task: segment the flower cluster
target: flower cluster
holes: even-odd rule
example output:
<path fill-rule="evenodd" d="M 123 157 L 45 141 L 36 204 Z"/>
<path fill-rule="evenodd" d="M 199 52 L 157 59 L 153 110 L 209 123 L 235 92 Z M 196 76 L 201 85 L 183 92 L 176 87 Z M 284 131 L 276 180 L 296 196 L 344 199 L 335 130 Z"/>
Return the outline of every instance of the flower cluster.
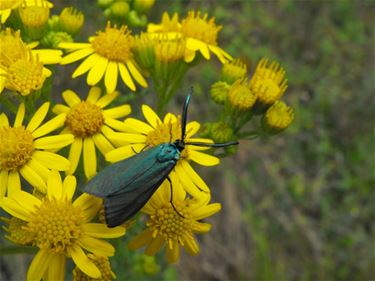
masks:
<path fill-rule="evenodd" d="M 190 255 L 196 255 L 201 250 L 195 235 L 210 232 L 211 224 L 201 221 L 221 211 L 221 203 L 211 203 L 211 189 L 198 173 L 199 166 L 214 166 L 220 163 L 219 155 L 214 153 L 211 148 L 236 144 L 239 139 L 278 133 L 288 127 L 293 119 L 293 110 L 280 100 L 287 88 L 285 72 L 277 63 L 262 59 L 251 78 L 247 79 L 247 66 L 241 61 L 233 58 L 219 45 L 219 34 L 223 27 L 216 24 L 215 19 L 200 11 L 190 11 L 185 15 L 163 13 L 161 23 L 148 23 L 146 14 L 154 4 L 154 0 L 144 1 L 98 0 L 99 7 L 103 8 L 107 23 L 81 43 L 75 40 L 85 23 L 85 15 L 73 7 L 64 7 L 59 14 L 52 14 L 53 3 L 45 0 L 5 0 L 0 2 L 0 111 L 0 208 L 8 215 L 0 218 L 8 240 L 22 248 L 34 247 L 38 250 L 28 269 L 27 280 L 64 280 L 68 262 L 75 264 L 72 274 L 75 280 L 111 280 L 117 278 L 111 267 L 109 258 L 115 254 L 115 247 L 104 239 L 123 237 L 127 228 L 137 223 L 134 231 L 141 230 L 130 240 L 129 249 L 145 248 L 144 253 L 151 257 L 164 248 L 168 263 L 178 262 L 182 248 Z M 213 57 L 223 65 L 222 78 L 211 87 L 212 100 L 223 107 L 221 120 L 204 126 L 203 134 L 199 122 L 186 120 L 187 101 L 181 115 L 166 112 L 167 107 L 179 88 L 189 69 L 196 67 Z M 134 187 L 140 196 L 128 200 L 133 209 L 144 217 L 135 216 L 131 222 L 122 222 L 114 227 L 108 221 L 108 198 L 116 198 L 125 188 L 119 182 L 120 175 L 113 174 L 113 178 L 104 178 L 101 172 L 116 167 L 116 162 L 129 163 L 161 148 L 166 144 L 176 147 L 175 160 L 165 175 L 156 175 L 157 184 L 148 182 L 143 176 L 144 166 L 138 165 L 129 176 L 130 182 L 138 180 L 143 186 Z M 154 88 L 156 109 L 144 104 L 140 108 L 144 121 L 130 116 L 133 107 L 127 103 L 136 97 L 132 92 L 144 92 L 149 86 Z M 80 62 L 69 76 L 78 80 L 85 76 L 83 86 L 73 91 L 69 85 L 63 85 L 64 89 L 56 89 L 54 82 L 65 65 Z M 115 192 L 106 189 L 102 198 L 86 193 L 85 182 L 101 178 L 104 184 L 97 189 L 108 187 L 106 182 L 117 184 Z M 247 123 L 256 119 L 260 121 L 257 128 L 249 132 L 241 130 Z M 128 26 L 146 27 L 140 34 L 134 34 Z M 160 268 L 153 259 L 152 273 Z M 228 156 L 231 148 L 225 148 L 223 156 Z"/>

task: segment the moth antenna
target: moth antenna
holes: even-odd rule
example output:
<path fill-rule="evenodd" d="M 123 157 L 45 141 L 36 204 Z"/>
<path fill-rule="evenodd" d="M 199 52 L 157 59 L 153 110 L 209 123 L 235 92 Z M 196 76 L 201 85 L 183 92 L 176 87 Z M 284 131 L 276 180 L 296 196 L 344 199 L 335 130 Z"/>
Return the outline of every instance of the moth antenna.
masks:
<path fill-rule="evenodd" d="M 185 218 L 182 214 L 180 214 L 176 208 L 173 203 L 173 190 L 171 181 L 169 177 L 165 178 L 167 179 L 170 185 L 171 196 L 170 201 L 171 204 L 174 210 L 180 217 Z"/>
<path fill-rule="evenodd" d="M 198 142 L 188 142 L 184 144 L 187 145 L 192 145 L 196 146 L 209 147 L 218 148 L 225 147 L 233 145 L 237 145 L 240 143 L 237 141 L 230 141 L 232 142 L 220 143 L 214 143 L 214 144 Z"/>
<path fill-rule="evenodd" d="M 189 91 L 189 93 L 187 97 L 186 98 L 183 108 L 182 112 L 181 129 L 181 140 L 183 141 L 185 138 L 186 129 L 187 117 L 188 105 L 189 107 L 190 100 L 193 93 L 193 87 L 191 87 Z"/>

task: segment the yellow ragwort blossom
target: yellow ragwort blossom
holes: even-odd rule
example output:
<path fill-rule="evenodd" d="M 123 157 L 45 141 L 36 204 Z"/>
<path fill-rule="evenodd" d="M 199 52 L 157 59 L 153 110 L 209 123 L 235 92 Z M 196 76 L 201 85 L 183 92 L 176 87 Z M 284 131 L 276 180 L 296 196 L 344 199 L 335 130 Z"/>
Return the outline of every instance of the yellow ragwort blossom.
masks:
<path fill-rule="evenodd" d="M 144 116 L 148 123 L 132 118 L 128 118 L 124 121 L 125 129 L 120 130 L 124 132 L 116 132 L 112 133 L 108 136 L 118 148 L 106 154 L 106 160 L 113 163 L 129 157 L 142 150 L 156 146 L 163 143 L 169 143 L 181 139 L 181 118 L 169 113 L 165 117 L 163 122 L 149 106 L 143 104 L 142 111 Z M 200 152 L 210 148 L 190 145 L 186 145 L 175 167 L 170 174 L 171 178 L 181 182 L 188 193 L 194 196 L 202 196 L 200 190 L 210 192 L 208 187 L 202 179 L 194 170 L 190 164 L 190 160 L 204 166 L 211 166 L 219 164 L 219 158 Z M 197 133 L 200 128 L 200 124 L 195 121 L 187 123 L 185 141 L 188 142 L 198 142 L 213 143 L 210 139 L 194 138 L 193 135 Z"/>
<path fill-rule="evenodd" d="M 22 41 L 20 35 L 20 31 L 14 31 L 8 28 L 0 32 L 0 93 L 6 88 L 19 92 L 22 95 L 28 95 L 33 91 L 41 88 L 45 79 L 51 75 L 51 71 L 43 66 L 46 64 L 55 64 L 61 61 L 62 52 L 60 50 L 40 49 L 33 49 Z"/>
<path fill-rule="evenodd" d="M 292 108 L 287 105 L 282 101 L 276 101 L 272 106 L 268 108 L 265 115 L 265 119 L 267 126 L 273 130 L 278 131 L 280 131 L 286 129 L 292 122 L 294 118 L 294 113 Z"/>
<path fill-rule="evenodd" d="M 58 116 L 42 124 L 47 115 L 50 103 L 46 102 L 36 111 L 27 126 L 23 125 L 25 113 L 25 105 L 21 104 L 18 109 L 13 126 L 9 124 L 8 117 L 3 113 L 0 114 L 0 200 L 7 192 L 8 195 L 21 189 L 21 176 L 32 186 L 44 193 L 46 192 L 46 182 L 50 169 L 64 171 L 69 169 L 70 163 L 67 159 L 57 154 L 47 151 L 53 149 L 59 149 L 72 143 L 74 139 L 72 134 L 56 135 L 48 136 L 49 133 L 63 126 L 65 115 Z"/>
<path fill-rule="evenodd" d="M 92 87 L 89 92 L 86 100 L 81 100 L 77 94 L 70 90 L 64 91 L 62 96 L 68 106 L 60 104 L 56 105 L 53 109 L 53 113 L 64 115 L 64 129 L 61 134 L 70 133 L 74 135 L 74 141 L 71 146 L 69 154 L 69 158 L 71 165 L 67 172 L 69 174 L 74 174 L 79 163 L 82 151 L 83 151 L 83 166 L 86 177 L 90 178 L 96 174 L 97 171 L 96 146 L 103 155 L 115 148 L 108 138 L 108 134 L 114 132 L 111 128 L 115 129 L 124 127 L 124 124 L 116 119 L 128 115 L 131 111 L 130 105 L 125 105 L 104 109 L 118 96 L 118 92 L 114 92 L 101 96 L 101 90 L 97 87 Z"/>
<path fill-rule="evenodd" d="M 263 58 L 259 62 L 255 71 L 250 81 L 250 87 L 252 91 L 258 98 L 258 102 L 262 104 L 269 105 L 273 103 L 277 100 L 281 98 L 285 92 L 288 86 L 285 77 L 285 71 L 277 62 L 273 62 L 269 63 L 268 59 Z"/>
<path fill-rule="evenodd" d="M 185 191 L 181 188 L 174 188 L 172 201 L 176 209 L 176 211 L 170 203 L 171 197 L 170 188 L 168 183 L 164 183 L 155 193 L 141 211 L 149 215 L 146 223 L 147 229 L 136 236 L 129 244 L 129 249 L 135 249 L 146 246 L 145 255 L 154 255 L 161 249 L 164 244 L 166 245 L 166 254 L 168 262 L 172 263 L 178 261 L 180 253 L 180 245 L 191 255 L 198 255 L 200 248 L 193 234 L 208 233 L 211 228 L 211 224 L 200 222 L 199 220 L 209 217 L 216 213 L 221 209 L 221 205 L 217 203 L 209 204 L 210 196 L 206 195 L 199 198 L 199 200 L 187 197 Z"/>
<path fill-rule="evenodd" d="M 123 82 L 133 91 L 137 90 L 133 80 L 134 78 L 141 86 L 146 88 L 148 86 L 146 81 L 139 70 L 137 65 L 133 58 L 134 38 L 126 26 L 117 29 L 116 25 L 112 27 L 108 21 L 105 31 L 99 31 L 96 36 L 90 37 L 90 43 L 62 43 L 58 46 L 71 52 L 63 58 L 61 64 L 69 64 L 84 58 L 84 60 L 74 72 L 71 77 L 75 78 L 88 72 L 87 79 L 87 84 L 92 86 L 97 84 L 104 76 L 104 83 L 108 93 L 115 91 L 119 72 Z"/>
<path fill-rule="evenodd" d="M 79 267 L 76 266 L 73 271 L 73 281 L 108 281 L 115 280 L 116 276 L 114 272 L 112 271 L 110 262 L 108 258 L 106 257 L 96 256 L 91 254 L 87 254 L 88 258 L 97 266 L 101 273 L 101 277 L 97 279 L 92 278 L 81 271 Z"/>
<path fill-rule="evenodd" d="M 3 25 L 8 18 L 13 10 L 18 8 L 21 6 L 25 7 L 26 5 L 27 7 L 31 6 L 44 5 L 42 4 L 46 3 L 50 9 L 51 7 L 52 9 L 53 5 L 51 2 L 44 0 L 1 0 L 0 3 L 0 21 Z"/>
<path fill-rule="evenodd" d="M 102 274 L 98 267 L 88 256 L 86 251 L 95 255 L 104 257 L 113 256 L 115 251 L 114 247 L 109 243 L 99 238 L 116 238 L 125 235 L 125 229 L 121 227 L 109 228 L 104 224 L 91 222 L 101 206 L 101 200 L 85 193 L 80 196 L 74 201 L 72 199 L 76 189 L 76 180 L 74 176 L 67 176 L 63 182 L 58 171 L 51 171 L 47 180 L 47 193 L 45 197 L 40 199 L 24 191 L 16 191 L 9 197 L 3 199 L 2 208 L 11 215 L 25 222 L 24 230 L 32 237 L 32 244 L 40 249 L 33 259 L 27 273 L 27 280 L 64 280 L 66 258 L 71 258 L 81 271 L 93 278 L 100 278 Z"/>
<path fill-rule="evenodd" d="M 257 98 L 251 90 L 248 81 L 245 79 L 240 79 L 233 83 L 233 85 L 229 88 L 228 93 L 228 101 L 231 106 L 236 109 L 243 111 L 250 109 L 255 103 Z"/>
<path fill-rule="evenodd" d="M 148 33 L 167 33 L 170 38 L 182 37 L 186 39 L 186 44 L 185 61 L 190 62 L 194 60 L 197 51 L 199 51 L 205 59 L 209 60 L 211 51 L 223 63 L 233 58 L 231 56 L 218 46 L 217 40 L 218 34 L 222 27 L 215 24 L 215 17 L 208 19 L 207 13 L 201 15 L 200 11 L 196 12 L 191 10 L 186 17 L 179 24 L 178 19 L 178 15 L 175 13 L 171 20 L 167 13 L 163 14 L 162 22 L 158 25 L 152 24 L 148 24 Z"/>
<path fill-rule="evenodd" d="M 223 64 L 222 71 L 222 80 L 230 84 L 234 83 L 237 80 L 246 78 L 247 71 L 247 67 L 246 64 L 239 59 L 234 59 L 233 61 L 229 61 Z"/>

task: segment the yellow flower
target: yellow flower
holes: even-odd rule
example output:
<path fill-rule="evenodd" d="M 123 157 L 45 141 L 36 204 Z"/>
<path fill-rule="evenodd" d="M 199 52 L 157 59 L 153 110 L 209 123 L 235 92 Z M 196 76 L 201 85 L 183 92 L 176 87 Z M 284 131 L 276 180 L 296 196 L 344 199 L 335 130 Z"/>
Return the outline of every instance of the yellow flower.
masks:
<path fill-rule="evenodd" d="M 47 194 L 44 198 L 40 199 L 24 191 L 16 191 L 9 197 L 3 199 L 2 208 L 11 215 L 26 222 L 24 229 L 33 239 L 32 243 L 40 249 L 32 261 L 27 274 L 27 280 L 64 280 L 66 257 L 71 258 L 81 271 L 93 278 L 101 278 L 101 272 L 95 263 L 90 260 L 84 250 L 99 256 L 107 257 L 114 255 L 115 249 L 111 244 L 98 238 L 116 238 L 125 234 L 125 229 L 121 227 L 109 228 L 103 224 L 90 222 L 96 215 L 101 205 L 101 200 L 87 194 L 82 195 L 72 202 L 76 187 L 76 178 L 68 175 L 63 182 L 58 171 L 51 171 L 48 177 L 47 184 Z"/>
<path fill-rule="evenodd" d="M 222 63 L 232 59 L 232 57 L 217 45 L 217 38 L 218 34 L 222 27 L 215 24 L 215 18 L 208 19 L 208 15 L 205 13 L 202 17 L 200 12 L 190 11 L 185 19 L 184 18 L 180 24 L 178 21 L 178 15 L 174 14 L 171 20 L 167 13 L 163 14 L 161 25 L 149 24 L 148 27 L 148 33 L 167 33 L 169 38 L 177 38 L 184 37 L 186 41 L 185 61 L 190 62 L 194 60 L 197 51 L 199 51 L 205 59 L 210 60 L 210 52 L 214 53 Z"/>
<path fill-rule="evenodd" d="M 8 191 L 8 195 L 21 189 L 20 176 L 21 176 L 34 187 L 45 193 L 46 191 L 46 182 L 50 169 L 63 171 L 68 169 L 70 165 L 69 161 L 65 158 L 57 154 L 47 151 L 53 149 L 58 149 L 68 145 L 73 142 L 73 134 L 46 136 L 51 132 L 62 126 L 64 121 L 65 115 L 58 116 L 42 124 L 48 112 L 49 106 L 48 102 L 42 105 L 35 113 L 29 122 L 27 126 L 22 125 L 25 114 L 25 104 L 20 104 L 13 126 L 10 126 L 8 118 L 4 113 L 0 114 L 0 200 Z"/>
<path fill-rule="evenodd" d="M 265 116 L 265 120 L 268 127 L 273 130 L 277 132 L 285 129 L 291 124 L 294 118 L 294 114 L 293 109 L 285 104 L 284 102 L 280 101 L 276 101 L 272 106 L 267 109 Z"/>
<path fill-rule="evenodd" d="M 74 270 L 73 271 L 73 281 L 106 281 L 115 280 L 116 276 L 114 272 L 112 271 L 110 263 L 108 258 L 106 257 L 99 257 L 91 254 L 87 254 L 88 258 L 97 266 L 101 273 L 101 277 L 99 279 L 95 279 L 90 277 L 80 270 L 80 268 L 76 266 Z"/>
<path fill-rule="evenodd" d="M 255 103 L 257 98 L 251 90 L 250 90 L 248 82 L 245 78 L 241 80 L 237 80 L 229 89 L 228 94 L 228 100 L 231 106 L 234 108 L 244 111 L 250 109 Z"/>
<path fill-rule="evenodd" d="M 120 147 L 106 154 L 106 160 L 112 162 L 116 162 L 127 158 L 144 149 L 156 146 L 163 143 L 169 143 L 181 139 L 181 119 L 170 113 L 168 113 L 162 121 L 150 107 L 143 105 L 142 110 L 144 116 L 148 123 L 132 118 L 128 118 L 124 121 L 125 129 L 120 130 L 124 132 L 117 132 L 111 133 L 108 137 L 112 140 L 115 145 Z M 202 196 L 200 190 L 210 192 L 208 187 L 198 174 L 194 170 L 189 163 L 190 160 L 204 166 L 211 166 L 219 164 L 219 158 L 200 152 L 210 148 L 188 145 L 186 145 L 175 167 L 170 174 L 172 181 L 176 180 L 181 182 L 188 193 L 194 196 Z M 193 135 L 197 133 L 200 127 L 198 122 L 195 121 L 187 123 L 185 141 L 188 142 L 198 142 L 213 143 L 210 139 L 193 138 Z"/>
<path fill-rule="evenodd" d="M 123 81 L 133 92 L 137 89 L 133 81 L 134 78 L 142 87 L 148 87 L 147 83 L 140 72 L 137 65 L 134 60 L 133 55 L 134 39 L 127 27 L 123 25 L 121 28 L 113 27 L 108 23 L 105 31 L 100 31 L 94 36 L 89 39 L 90 43 L 62 43 L 58 46 L 72 52 L 64 57 L 61 64 L 68 64 L 86 58 L 73 73 L 72 77 L 75 78 L 88 72 L 87 81 L 87 85 L 95 85 L 104 77 L 104 82 L 107 92 L 110 93 L 116 89 L 119 72 Z"/>
<path fill-rule="evenodd" d="M 170 203 L 171 197 L 169 183 L 164 183 L 156 192 L 142 210 L 142 211 L 150 216 L 146 223 L 147 229 L 136 236 L 129 244 L 129 249 L 135 249 L 146 246 L 145 255 L 155 255 L 165 243 L 167 260 L 171 263 L 175 262 L 179 259 L 180 251 L 180 244 L 191 255 L 199 254 L 200 248 L 194 236 L 197 233 L 205 233 L 211 230 L 211 224 L 200 222 L 198 221 L 216 213 L 221 209 L 221 205 L 217 203 L 209 204 L 210 196 L 203 196 L 199 200 L 186 197 L 186 193 L 180 188 L 173 188 L 173 203 L 176 208 L 176 211 Z"/>
<path fill-rule="evenodd" d="M 73 175 L 79 163 L 82 150 L 83 152 L 83 166 L 86 177 L 90 178 L 96 174 L 97 164 L 95 145 L 103 155 L 115 148 L 108 139 L 108 132 L 113 132 L 112 128 L 124 127 L 124 124 L 116 119 L 128 115 L 131 111 L 130 105 L 124 105 L 108 109 L 104 109 L 117 97 L 118 92 L 114 92 L 100 97 L 102 91 L 97 87 L 92 87 L 89 92 L 86 100 L 83 102 L 75 92 L 68 90 L 63 92 L 63 98 L 68 106 L 59 104 L 53 108 L 53 112 L 57 114 L 62 115 L 65 123 L 65 127 L 61 134 L 70 133 L 74 135 L 74 141 L 71 146 L 69 156 L 71 165 L 67 173 Z"/>
<path fill-rule="evenodd" d="M 50 9 L 48 4 L 44 1 L 40 1 L 38 4 L 36 0 L 34 5 L 21 5 L 21 6 L 18 11 L 19 13 L 20 18 L 25 28 L 39 28 L 45 26 L 47 23 L 49 16 Z M 39 31 L 41 31 L 40 28 Z"/>
<path fill-rule="evenodd" d="M 78 33 L 81 29 L 84 23 L 84 17 L 83 13 L 79 11 L 72 7 L 65 7 L 60 14 L 59 19 L 59 25 L 62 29 L 64 31 L 70 34 L 74 35 Z"/>
<path fill-rule="evenodd" d="M 37 50 L 33 50 L 31 46 L 26 45 L 22 40 L 20 36 L 20 31 L 15 32 L 8 28 L 5 30 L 0 32 L 0 94 L 5 87 L 11 90 L 19 91 L 22 95 L 28 95 L 34 90 L 40 89 L 46 77 L 51 76 L 51 71 L 44 66 L 44 64 L 53 64 L 58 63 L 61 59 L 62 52 L 59 50 L 41 49 Z"/>
<path fill-rule="evenodd" d="M 247 71 L 247 67 L 246 64 L 239 59 L 234 59 L 233 61 L 229 61 L 223 64 L 222 71 L 222 80 L 230 84 L 234 83 L 236 80 L 240 79 L 244 79 L 246 76 Z"/>
<path fill-rule="evenodd" d="M 257 97 L 259 102 L 262 104 L 269 105 L 280 99 L 285 92 L 288 86 L 285 77 L 285 70 L 276 62 L 269 63 L 268 59 L 262 58 L 258 64 L 254 74 L 250 82 L 250 87 L 253 92 Z"/>

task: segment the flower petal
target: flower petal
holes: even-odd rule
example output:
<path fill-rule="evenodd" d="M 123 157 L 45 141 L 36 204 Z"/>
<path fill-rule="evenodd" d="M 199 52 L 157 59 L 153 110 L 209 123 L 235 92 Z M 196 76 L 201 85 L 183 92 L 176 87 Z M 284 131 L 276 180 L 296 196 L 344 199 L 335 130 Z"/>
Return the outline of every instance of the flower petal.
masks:
<path fill-rule="evenodd" d="M 130 90 L 135 91 L 136 89 L 136 87 L 134 83 L 132 78 L 131 77 L 127 68 L 123 63 L 119 63 L 118 66 L 120 73 L 122 79 L 124 83 L 128 86 Z"/>
<path fill-rule="evenodd" d="M 189 150 L 188 154 L 189 159 L 201 165 L 206 166 L 212 166 L 217 165 L 220 163 L 220 159 L 214 156 L 209 155 L 207 154 L 192 150 Z"/>
<path fill-rule="evenodd" d="M 64 57 L 63 58 L 60 63 L 61 65 L 69 64 L 82 59 L 82 58 L 86 57 L 94 52 L 94 50 L 92 47 L 88 47 L 90 48 L 81 49 L 70 53 Z"/>
<path fill-rule="evenodd" d="M 99 58 L 100 57 L 98 54 L 94 53 L 86 58 L 77 68 L 73 73 L 71 78 L 75 78 L 82 75 L 91 69 L 95 64 Z"/>
<path fill-rule="evenodd" d="M 144 144 L 145 147 L 147 138 L 146 136 L 139 134 L 120 133 L 114 132 L 108 135 L 109 139 L 115 143 L 117 144 L 115 145 L 121 146 L 138 143 L 140 144 Z"/>
<path fill-rule="evenodd" d="M 43 193 L 46 193 L 46 184 L 42 177 L 27 164 L 21 168 L 19 172 L 23 177 L 28 182 L 34 187 L 36 188 Z"/>
<path fill-rule="evenodd" d="M 129 242 L 128 247 L 130 250 L 134 250 L 142 247 L 145 245 L 149 244 L 152 240 L 153 239 L 152 235 L 152 231 L 148 229 L 147 229 L 143 231 L 135 237 Z"/>
<path fill-rule="evenodd" d="M 65 120 L 66 118 L 66 114 L 63 113 L 58 115 L 41 126 L 33 132 L 32 131 L 32 136 L 35 138 L 37 138 L 41 136 L 43 136 L 55 130 L 64 125 Z"/>
<path fill-rule="evenodd" d="M 4 170 L 3 169 L 0 173 L 0 207 L 1 205 L 1 201 L 6 194 L 7 190 L 8 182 L 8 171 Z"/>
<path fill-rule="evenodd" d="M 9 122 L 8 117 L 4 114 L 6 113 L 2 113 L 1 115 L 0 113 L 0 126 L 3 127 L 9 127 Z M 0 92 L 1 94 L 1 90 Z"/>
<path fill-rule="evenodd" d="M 7 190 L 8 196 L 12 194 L 15 191 L 20 191 L 21 189 L 21 185 L 20 176 L 18 172 L 19 171 L 10 171 L 8 175 L 8 192 Z"/>
<path fill-rule="evenodd" d="M 82 248 L 76 245 L 73 245 L 69 250 L 69 252 L 74 262 L 81 271 L 87 275 L 92 278 L 99 278 L 101 277 L 101 273 L 99 269 L 97 267 L 86 255 L 82 249 Z"/>
<path fill-rule="evenodd" d="M 194 237 L 188 234 L 185 234 L 184 237 L 184 245 L 183 245 L 186 251 L 191 255 L 196 255 L 198 254 L 200 250 L 199 246 Z"/>
<path fill-rule="evenodd" d="M 173 244 L 172 248 L 168 247 L 167 246 L 166 251 L 167 261 L 170 263 L 174 263 L 178 261 L 180 254 L 180 247 L 178 243 L 173 243 Z"/>
<path fill-rule="evenodd" d="M 130 114 L 131 113 L 131 109 L 130 105 L 121 105 L 123 106 L 119 106 L 109 109 L 103 111 L 103 114 L 105 118 L 113 118 L 115 119 L 124 117 Z"/>
<path fill-rule="evenodd" d="M 14 200 L 8 197 L 4 197 L 1 203 L 1 208 L 11 215 L 25 221 L 30 221 L 32 218 L 32 214 L 29 213 L 28 210 L 21 206 Z"/>
<path fill-rule="evenodd" d="M 50 253 L 49 249 L 40 249 L 36 255 L 34 257 L 29 267 L 27 274 L 27 280 L 41 280 L 45 275 L 49 266 L 50 261 L 52 256 Z"/>
<path fill-rule="evenodd" d="M 118 96 L 119 92 L 115 91 L 116 92 L 113 92 L 106 94 L 99 99 L 95 104 L 101 108 L 105 108 L 108 105 Z"/>
<path fill-rule="evenodd" d="M 64 280 L 65 272 L 66 261 L 66 257 L 62 254 L 52 254 L 51 252 L 51 256 L 48 269 L 47 276 L 46 280 Z"/>
<path fill-rule="evenodd" d="M 86 100 L 87 101 L 93 104 L 95 104 L 100 97 L 101 93 L 101 89 L 98 87 L 91 87 L 89 91 L 88 96 Z"/>
<path fill-rule="evenodd" d="M 99 223 L 87 223 L 82 225 L 82 229 L 87 235 L 98 238 L 116 238 L 124 235 L 126 231 L 124 227 L 119 226 L 112 228 L 107 227 L 105 224 Z"/>
<path fill-rule="evenodd" d="M 59 172 L 52 170 L 49 175 L 47 181 L 47 195 L 50 200 L 55 199 L 60 200 L 62 197 L 63 190 L 62 180 Z"/>
<path fill-rule="evenodd" d="M 142 105 L 142 111 L 145 118 L 150 125 L 155 129 L 161 124 L 162 124 L 162 122 L 158 115 L 148 106 L 146 105 Z"/>
<path fill-rule="evenodd" d="M 59 114 L 63 113 L 67 113 L 71 110 L 70 109 L 68 106 L 60 104 L 57 104 L 53 107 L 52 112 L 58 115 Z"/>
<path fill-rule="evenodd" d="M 114 149 L 113 145 L 105 138 L 103 134 L 99 133 L 96 134 L 92 136 L 92 137 L 96 147 L 97 147 L 102 154 L 103 155 Z"/>
<path fill-rule="evenodd" d="M 165 241 L 163 237 L 161 235 L 157 235 L 156 238 L 154 238 L 146 248 L 145 250 L 145 254 L 151 256 L 155 255 L 161 248 L 163 245 Z"/>
<path fill-rule="evenodd" d="M 84 172 L 87 179 L 89 179 L 92 177 L 96 174 L 97 162 L 96 156 L 95 145 L 93 139 L 90 137 L 88 137 L 83 139 L 83 162 Z"/>
<path fill-rule="evenodd" d="M 35 151 L 32 157 L 39 161 L 39 162 L 47 167 L 47 168 L 56 170 L 61 171 L 65 171 L 69 169 L 70 164 L 69 160 L 68 160 L 62 156 L 58 155 L 58 154 L 46 151 Z"/>
<path fill-rule="evenodd" d="M 115 149 L 107 153 L 105 156 L 106 161 L 113 163 L 117 162 L 130 157 L 134 155 L 135 153 L 136 152 L 141 151 L 142 147 L 143 149 L 145 145 L 143 144 L 132 144 L 134 145 L 125 146 Z"/>
<path fill-rule="evenodd" d="M 18 108 L 16 116 L 14 123 L 14 127 L 17 127 L 21 126 L 25 115 L 25 104 L 23 103 L 21 103 Z"/>
<path fill-rule="evenodd" d="M 148 85 L 146 81 L 141 74 L 137 68 L 133 63 L 134 62 L 128 61 L 127 64 L 126 64 L 131 74 L 138 83 L 139 84 L 143 87 L 146 88 L 148 87 Z"/>
<path fill-rule="evenodd" d="M 88 251 L 93 253 L 98 256 L 105 256 L 103 257 L 113 256 L 115 251 L 114 247 L 109 243 L 103 240 L 102 240 L 88 236 L 83 236 L 79 238 L 79 245 Z"/>
<path fill-rule="evenodd" d="M 30 121 L 27 126 L 26 129 L 32 132 L 42 123 L 46 116 L 48 112 L 50 104 L 48 101 L 41 106 L 39 108 L 35 113 Z"/>
<path fill-rule="evenodd" d="M 98 212 L 102 205 L 102 199 L 88 194 L 84 193 L 78 197 L 73 203 L 73 205 L 82 209 L 82 214 L 84 217 L 86 222 L 90 221 Z"/>
<path fill-rule="evenodd" d="M 192 214 L 195 220 L 200 220 L 202 219 L 213 215 L 221 210 L 221 204 L 217 203 L 214 203 L 197 209 L 192 211 Z"/>
<path fill-rule="evenodd" d="M 91 47 L 91 44 L 89 43 L 83 43 L 67 42 L 63 42 L 58 45 L 59 49 L 60 48 L 72 50 L 82 49 Z"/>
<path fill-rule="evenodd" d="M 154 130 L 151 126 L 146 123 L 136 119 L 132 118 L 127 118 L 124 122 L 125 125 L 129 128 L 129 132 L 136 132 L 144 134 L 148 134 L 150 131 Z"/>
<path fill-rule="evenodd" d="M 70 90 L 65 90 L 62 94 L 64 101 L 70 106 L 68 107 L 72 107 L 77 104 L 81 102 L 81 100 L 80 98 L 74 91 Z"/>
<path fill-rule="evenodd" d="M 107 93 L 111 93 L 115 91 L 117 84 L 118 75 L 118 71 L 117 62 L 111 61 L 109 61 L 108 64 L 107 69 L 105 73 L 104 83 L 106 88 Z"/>
<path fill-rule="evenodd" d="M 74 141 L 74 136 L 71 134 L 63 134 L 61 135 L 51 136 L 39 138 L 34 141 L 34 147 L 37 149 L 44 149 L 48 150 L 53 149 L 59 149 L 66 146 L 70 144 Z"/>
<path fill-rule="evenodd" d="M 194 121 L 190 122 L 186 125 L 186 139 L 190 138 L 199 131 L 200 127 L 200 124 L 198 122 Z"/>
<path fill-rule="evenodd" d="M 108 63 L 108 59 L 101 56 L 99 56 L 92 68 L 91 68 L 87 77 L 87 84 L 92 86 L 97 84 L 102 78 L 104 74 L 106 71 Z"/>
<path fill-rule="evenodd" d="M 212 225 L 208 223 L 204 223 L 195 221 L 192 225 L 192 230 L 196 233 L 206 233 L 210 231 L 212 227 Z"/>
<path fill-rule="evenodd" d="M 179 179 L 181 184 L 186 191 L 188 193 L 192 196 L 195 197 L 199 197 L 201 193 L 201 192 L 199 189 L 193 182 L 190 178 L 189 175 L 187 175 L 181 166 L 182 165 L 177 164 L 174 170 L 176 171 L 176 175 L 177 175 Z"/>
<path fill-rule="evenodd" d="M 114 119 L 110 117 L 106 117 L 104 123 L 105 121 L 105 124 L 114 129 L 120 131 L 127 131 L 128 127 L 122 122 L 118 120 Z"/>
<path fill-rule="evenodd" d="M 75 172 L 80 160 L 83 143 L 83 142 L 82 138 L 75 138 L 75 139 L 70 148 L 69 155 L 70 166 L 66 173 L 70 175 L 74 173 Z"/>
<path fill-rule="evenodd" d="M 210 192 L 209 188 L 205 182 L 203 180 L 195 171 L 188 162 L 189 161 L 180 161 L 182 167 L 184 172 L 185 172 L 195 185 L 197 186 L 202 190 L 209 193 Z"/>

